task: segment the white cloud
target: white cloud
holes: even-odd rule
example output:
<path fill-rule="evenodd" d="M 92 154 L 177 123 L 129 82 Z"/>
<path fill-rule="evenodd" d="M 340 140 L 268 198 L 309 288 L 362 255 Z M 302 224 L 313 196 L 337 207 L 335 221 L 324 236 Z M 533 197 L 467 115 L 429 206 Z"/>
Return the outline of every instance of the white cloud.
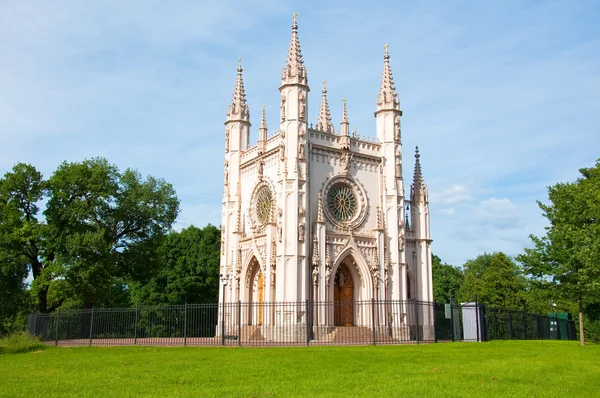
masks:
<path fill-rule="evenodd" d="M 463 185 L 459 185 L 457 184 L 439 193 L 434 193 L 430 195 L 431 202 L 435 204 L 439 203 L 442 204 L 452 205 L 465 202 L 471 200 L 471 196 L 467 188 Z"/>
<path fill-rule="evenodd" d="M 492 198 L 481 201 L 475 209 L 475 217 L 486 226 L 501 229 L 516 228 L 521 226 L 521 220 L 519 216 L 517 206 L 507 198 L 498 199 L 496 198 Z"/>

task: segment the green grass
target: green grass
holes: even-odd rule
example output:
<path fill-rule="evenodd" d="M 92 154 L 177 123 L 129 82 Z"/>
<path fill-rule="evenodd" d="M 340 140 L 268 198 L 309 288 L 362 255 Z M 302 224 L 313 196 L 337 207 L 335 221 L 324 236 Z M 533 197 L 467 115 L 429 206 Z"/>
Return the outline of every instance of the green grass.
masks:
<path fill-rule="evenodd" d="M 0 396 L 45 396 L 90 396 L 103 398 L 113 396 L 240 396 L 244 397 L 315 396 L 365 397 L 382 396 L 510 396 L 586 396 L 600 396 L 600 345 L 580 346 L 573 342 L 541 341 L 484 343 L 448 343 L 400 346 L 264 348 L 219 348 L 113 347 L 49 348 L 43 351 L 14 355 L 0 355 Z"/>
<path fill-rule="evenodd" d="M 0 354 L 10 354 L 23 353 L 31 351 L 44 349 L 47 346 L 41 342 L 38 338 L 31 336 L 27 333 L 23 332 L 18 332 L 7 336 L 0 339 Z"/>

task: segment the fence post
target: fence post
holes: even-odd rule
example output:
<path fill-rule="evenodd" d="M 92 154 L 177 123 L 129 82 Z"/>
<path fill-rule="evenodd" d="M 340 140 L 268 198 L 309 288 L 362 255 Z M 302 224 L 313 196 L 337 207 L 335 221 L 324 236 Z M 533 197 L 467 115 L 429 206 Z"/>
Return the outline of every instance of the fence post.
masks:
<path fill-rule="evenodd" d="M 306 300 L 305 301 L 305 309 L 306 323 L 305 321 L 306 327 L 306 345 L 308 346 L 310 343 L 310 333 L 309 320 L 310 316 L 309 311 L 309 303 L 308 299 Z"/>
<path fill-rule="evenodd" d="M 58 336 L 59 330 L 60 314 L 60 310 L 58 310 L 57 313 L 56 321 L 55 334 L 55 345 L 58 346 Z"/>
<path fill-rule="evenodd" d="M 417 308 L 417 301 L 415 298 L 413 301 L 413 309 L 415 321 L 415 332 L 416 344 L 419 344 L 419 320 Z"/>
<path fill-rule="evenodd" d="M 184 307 L 184 346 L 187 346 L 187 302 L 185 302 Z"/>
<path fill-rule="evenodd" d="M 497 326 L 497 309 L 494 309 L 493 314 L 494 312 L 494 339 L 496 340 L 498 339 Z"/>
<path fill-rule="evenodd" d="M 241 300 L 238 300 L 237 316 L 237 320 L 238 338 L 238 346 L 241 346 Z"/>
<path fill-rule="evenodd" d="M 480 340 L 480 322 L 479 309 L 477 295 L 475 295 L 475 309 L 476 315 L 476 334 L 477 342 L 481 341 Z"/>
<path fill-rule="evenodd" d="M 433 303 L 432 301 L 433 313 L 433 318 L 434 342 L 437 343 L 438 341 L 437 336 L 436 321 L 436 305 L 435 300 Z"/>
<path fill-rule="evenodd" d="M 92 342 L 93 325 L 94 311 L 94 307 L 92 307 L 91 312 L 90 328 L 89 339 L 89 344 L 87 345 L 91 346 Z"/>
<path fill-rule="evenodd" d="M 32 335 L 36 336 L 37 334 L 37 313 L 33 315 L 34 320 L 33 327 L 33 331 Z"/>
<path fill-rule="evenodd" d="M 453 296 L 451 291 L 450 293 L 450 306 L 451 320 L 451 324 L 452 332 L 451 330 L 452 338 L 452 342 L 455 342 L 455 328 L 454 317 L 453 300 Z"/>
<path fill-rule="evenodd" d="M 376 340 L 375 321 L 375 300 L 373 297 L 371 301 L 372 317 L 372 341 L 373 345 L 376 345 Z"/>
<path fill-rule="evenodd" d="M 139 309 L 138 304 L 136 304 L 135 314 L 134 329 L 134 345 L 137 345 L 137 331 L 138 327 Z"/>
<path fill-rule="evenodd" d="M 222 335 L 221 340 L 222 345 L 225 345 L 225 293 L 223 293 L 222 313 L 222 317 L 221 321 L 222 325 L 221 330 Z"/>

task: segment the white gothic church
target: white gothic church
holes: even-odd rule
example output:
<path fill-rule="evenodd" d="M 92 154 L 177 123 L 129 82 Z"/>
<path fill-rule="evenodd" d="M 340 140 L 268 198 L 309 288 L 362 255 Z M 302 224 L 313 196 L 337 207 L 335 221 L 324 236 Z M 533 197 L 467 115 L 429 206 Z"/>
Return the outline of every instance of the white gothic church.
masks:
<path fill-rule="evenodd" d="M 375 104 L 376 138 L 366 139 L 350 132 L 345 100 L 338 131 L 332 123 L 324 81 L 316 125 L 309 124 L 309 84 L 298 37 L 298 27 L 294 16 L 289 50 L 281 76 L 279 122 L 279 131 L 269 137 L 264 106 L 256 145 L 250 146 L 250 120 L 240 62 L 232 100 L 228 108 L 225 129 L 224 193 L 222 202 L 221 283 L 219 302 L 253 304 L 242 314 L 226 314 L 226 325 L 263 325 L 267 328 L 293 324 L 307 325 L 309 314 L 300 306 L 279 307 L 268 303 L 309 303 L 401 300 L 433 301 L 430 227 L 428 192 L 421 173 L 418 148 L 415 155 L 414 175 L 409 197 L 405 199 L 399 99 L 392 76 L 387 45 L 384 52 L 382 80 Z M 372 314 L 358 306 L 349 305 L 311 312 L 315 325 L 331 326 L 367 324 Z M 385 316 L 396 328 L 407 322 L 407 312 L 397 305 Z"/>

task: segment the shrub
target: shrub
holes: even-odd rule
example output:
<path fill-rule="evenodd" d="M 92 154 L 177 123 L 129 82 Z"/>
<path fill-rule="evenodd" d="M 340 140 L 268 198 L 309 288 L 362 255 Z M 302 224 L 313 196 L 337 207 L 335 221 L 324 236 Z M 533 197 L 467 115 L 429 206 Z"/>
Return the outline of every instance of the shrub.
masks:
<path fill-rule="evenodd" d="M 28 352 L 30 351 L 44 349 L 46 346 L 36 337 L 32 336 L 25 332 L 17 332 L 4 337 L 0 341 L 0 354 L 12 354 Z"/>

